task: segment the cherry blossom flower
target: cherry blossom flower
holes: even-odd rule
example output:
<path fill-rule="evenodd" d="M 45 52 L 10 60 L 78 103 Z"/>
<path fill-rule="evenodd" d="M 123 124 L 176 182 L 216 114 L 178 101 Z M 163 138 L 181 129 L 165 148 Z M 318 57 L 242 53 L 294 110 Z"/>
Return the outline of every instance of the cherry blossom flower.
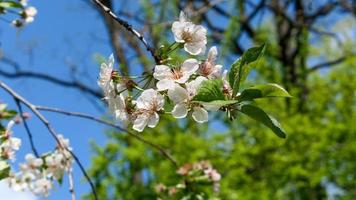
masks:
<path fill-rule="evenodd" d="M 44 177 L 40 179 L 39 179 L 34 182 L 32 192 L 36 195 L 47 197 L 49 195 L 49 191 L 51 190 L 53 186 L 51 181 Z"/>
<path fill-rule="evenodd" d="M 157 65 L 153 74 L 154 78 L 158 80 L 159 80 L 156 85 L 159 92 L 160 91 L 161 91 L 169 89 L 174 87 L 175 83 L 183 84 L 184 83 L 188 81 L 191 75 L 195 73 L 199 67 L 199 62 L 195 59 L 188 59 L 179 67 L 175 68 L 171 68 L 165 65 Z"/>
<path fill-rule="evenodd" d="M 104 95 L 106 96 L 110 96 L 115 89 L 113 79 L 112 81 L 112 77 L 114 73 L 113 67 L 114 63 L 114 58 L 113 54 L 111 54 L 107 62 L 101 64 L 98 82 L 98 84 L 102 89 L 104 91 Z"/>
<path fill-rule="evenodd" d="M 21 14 L 22 17 L 25 23 L 27 23 L 27 24 L 32 22 L 34 21 L 34 17 L 37 13 L 37 9 L 34 7 L 29 7 L 25 9 L 24 9 Z"/>
<path fill-rule="evenodd" d="M 217 53 L 217 49 L 214 45 L 213 47 L 211 47 L 208 53 L 208 59 L 201 63 L 198 70 L 198 74 L 199 74 L 210 79 L 215 79 L 220 77 L 221 75 L 222 65 L 215 65 L 215 60 L 216 62 L 218 51 Z"/>
<path fill-rule="evenodd" d="M 173 117 L 178 118 L 182 118 L 186 117 L 189 111 L 193 109 L 192 115 L 193 119 L 197 122 L 199 123 L 203 123 L 208 121 L 208 112 L 204 109 L 202 105 L 192 102 L 193 97 L 195 96 L 200 85 L 203 81 L 208 80 L 204 77 L 200 76 L 194 80 L 188 83 L 185 84 L 186 88 L 183 88 L 183 87 L 179 85 L 175 85 L 172 89 L 168 90 L 168 95 L 171 100 L 176 104 L 173 109 L 172 112 Z"/>
<path fill-rule="evenodd" d="M 23 6 L 27 6 L 28 2 L 28 0 L 19 0 L 19 3 Z"/>
<path fill-rule="evenodd" d="M 163 108 L 164 104 L 164 97 L 155 90 L 151 89 L 149 89 L 142 92 L 141 96 L 137 99 L 136 104 L 137 110 L 135 111 L 135 115 L 136 117 L 133 123 L 133 129 L 137 131 L 142 132 L 145 127 L 147 126 L 151 128 L 155 127 L 157 124 L 159 120 L 159 116 L 157 112 L 161 110 Z"/>
<path fill-rule="evenodd" d="M 207 42 L 207 38 L 206 37 L 207 31 L 204 27 L 200 25 L 196 25 L 189 21 L 183 12 L 180 13 L 179 21 L 177 21 L 173 22 L 172 27 L 172 31 L 174 35 L 175 41 L 179 43 L 184 43 L 184 50 L 191 54 L 191 55 L 195 55 L 204 54 L 205 52 Z"/>
<path fill-rule="evenodd" d="M 42 158 L 37 158 L 32 154 L 27 154 L 25 157 L 25 159 L 29 168 L 34 169 L 41 167 L 43 165 L 43 161 Z"/>
<path fill-rule="evenodd" d="M 19 149 L 21 145 L 21 139 L 14 137 L 12 137 L 12 129 L 15 124 L 15 121 L 11 119 L 7 125 L 5 132 L 5 141 L 3 141 L 0 145 L 0 155 L 13 161 L 15 160 L 15 151 L 19 150 Z"/>

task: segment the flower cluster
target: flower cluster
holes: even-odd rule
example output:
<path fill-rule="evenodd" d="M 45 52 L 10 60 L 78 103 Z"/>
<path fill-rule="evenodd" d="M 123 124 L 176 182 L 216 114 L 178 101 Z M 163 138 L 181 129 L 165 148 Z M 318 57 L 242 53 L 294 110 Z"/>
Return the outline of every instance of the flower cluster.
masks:
<path fill-rule="evenodd" d="M 12 136 L 13 133 L 12 128 L 16 123 L 17 122 L 13 119 L 9 121 L 9 122 L 4 133 L 0 135 L 0 141 L 1 139 L 0 148 L 0 154 L 1 158 L 8 160 L 8 159 L 14 161 L 15 159 L 15 151 L 19 150 L 19 149 L 21 145 L 21 139 L 17 138 Z"/>
<path fill-rule="evenodd" d="M 161 183 L 156 186 L 156 191 L 159 196 L 168 198 L 174 196 L 178 196 L 182 195 L 186 196 L 189 195 L 193 195 L 197 197 L 206 197 L 204 193 L 204 189 L 198 187 L 201 186 L 203 187 L 208 185 L 208 186 L 212 184 L 215 193 L 217 193 L 219 189 L 219 184 L 221 176 L 212 166 L 208 161 L 202 161 L 192 164 L 188 163 L 178 169 L 177 172 L 182 177 L 183 181 L 173 186 L 167 186 Z M 192 185 L 194 185 L 195 190 L 191 190 Z M 194 195 L 189 193 L 193 191 Z"/>
<path fill-rule="evenodd" d="M 60 143 L 53 152 L 47 153 L 37 157 L 32 154 L 28 154 L 24 157 L 26 162 L 20 164 L 20 171 L 16 173 L 10 173 L 10 176 L 8 178 L 9 186 L 16 191 L 20 191 L 28 189 L 36 195 L 47 197 L 49 195 L 49 191 L 53 188 L 53 180 L 56 180 L 61 183 L 64 173 L 69 171 L 72 167 L 73 160 L 71 155 L 67 149 L 71 150 L 71 147 L 69 145 L 69 140 L 64 138 L 62 135 L 57 135 Z"/>
<path fill-rule="evenodd" d="M 152 128 L 156 126 L 159 120 L 159 114 L 166 113 L 165 106 L 173 105 L 170 111 L 173 117 L 178 118 L 184 118 L 191 115 L 194 120 L 199 123 L 203 123 L 208 121 L 208 110 L 209 108 L 200 103 L 192 101 L 202 83 L 207 80 L 217 79 L 221 79 L 222 66 L 215 64 L 218 52 L 216 47 L 212 47 L 209 51 L 206 59 L 198 60 L 195 58 L 188 58 L 182 64 L 163 63 L 155 66 L 152 74 L 147 75 L 144 78 L 150 77 L 149 80 L 153 77 L 156 83 L 154 88 L 147 88 L 148 83 L 141 89 L 131 78 L 121 76 L 114 68 L 114 57 L 111 55 L 107 62 L 102 64 L 99 77 L 98 84 L 102 89 L 110 111 L 114 116 L 125 124 L 133 123 L 133 129 L 140 132 L 147 126 Z M 171 47 L 184 46 L 184 50 L 193 56 L 200 54 L 204 54 L 207 42 L 206 35 L 206 29 L 200 25 L 196 25 L 188 20 L 184 13 L 181 12 L 179 20 L 174 22 L 172 26 L 175 42 L 165 52 L 172 52 Z M 134 88 L 138 90 L 138 93 L 131 92 Z M 140 95 L 136 100 L 132 98 L 136 95 Z"/>
<path fill-rule="evenodd" d="M 37 13 L 37 9 L 36 8 L 32 6 L 28 6 L 28 0 L 20 0 L 16 1 L 12 0 L 13 1 L 3 1 L 5 2 L 0 1 L 0 14 L 6 14 L 9 9 L 13 12 L 10 12 L 16 14 L 20 17 L 18 19 L 12 20 L 12 25 L 16 27 L 23 27 L 23 26 L 33 22 L 35 17 Z M 15 9 L 19 11 L 14 11 Z"/>

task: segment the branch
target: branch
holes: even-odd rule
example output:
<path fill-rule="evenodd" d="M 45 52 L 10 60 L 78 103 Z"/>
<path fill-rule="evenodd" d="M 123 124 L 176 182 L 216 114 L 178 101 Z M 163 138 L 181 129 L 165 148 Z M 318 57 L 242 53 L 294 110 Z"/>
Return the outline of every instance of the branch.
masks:
<path fill-rule="evenodd" d="M 92 181 L 86 172 L 82 164 L 78 158 L 71 150 L 66 147 L 63 147 L 58 137 L 57 138 L 57 133 L 50 123 L 38 110 L 35 105 L 32 104 L 24 98 L 18 94 L 11 88 L 4 83 L 5 82 L 0 81 L 0 87 L 4 89 L 7 92 L 17 101 L 21 102 L 33 112 L 46 127 L 50 133 L 57 143 L 57 145 L 63 149 L 64 149 L 69 152 L 76 162 L 86 179 L 89 183 L 95 200 L 99 200 L 98 199 L 94 185 Z"/>
<path fill-rule="evenodd" d="M 150 46 L 144 37 L 137 31 L 126 21 L 120 18 L 114 13 L 106 6 L 99 0 L 93 0 L 93 1 L 96 5 L 110 16 L 117 22 L 141 41 L 146 48 L 146 49 L 151 55 L 154 59 L 156 63 L 156 64 L 160 64 L 161 59 L 156 54 L 154 48 Z"/>
<path fill-rule="evenodd" d="M 76 199 L 74 190 L 74 186 L 73 175 L 72 169 L 71 167 L 68 171 L 69 191 L 71 195 L 71 200 L 75 200 Z"/>
<path fill-rule="evenodd" d="M 127 133 L 131 136 L 148 145 L 154 148 L 159 151 L 162 155 L 172 162 L 172 163 L 175 167 L 179 167 L 178 166 L 177 160 L 176 162 L 173 157 L 161 147 L 160 146 L 149 141 L 139 135 L 136 134 L 113 123 L 109 122 L 84 113 L 65 111 L 60 109 L 41 106 L 35 106 L 36 109 L 51 112 L 58 113 L 70 116 L 73 116 L 90 120 L 94 121 L 98 123 L 106 125 L 116 129 L 122 132 L 126 132 Z"/>
<path fill-rule="evenodd" d="M 33 136 L 28 125 L 26 120 L 24 116 L 23 110 L 20 102 L 18 99 L 15 99 L 15 101 L 17 105 L 19 112 L 20 116 L 22 120 L 26 131 L 30 142 L 31 148 L 34 154 L 38 159 L 39 157 L 39 155 L 37 149 L 35 147 L 33 139 Z"/>
<path fill-rule="evenodd" d="M 314 66 L 309 68 L 308 72 L 313 72 L 320 69 L 330 67 L 334 65 L 336 65 L 342 62 L 348 57 L 345 56 L 343 56 L 339 58 L 334 60 L 325 62 L 323 63 L 317 64 Z"/>
<path fill-rule="evenodd" d="M 51 76 L 47 74 L 35 72 L 27 71 L 21 71 L 17 70 L 16 72 L 8 72 L 1 70 L 0 71 L 0 75 L 4 76 L 8 78 L 34 78 L 47 81 L 63 86 L 71 88 L 75 88 L 80 90 L 95 97 L 100 98 L 102 97 L 102 93 L 87 86 L 80 82 L 76 81 L 71 81 L 63 80 L 53 76 Z"/>

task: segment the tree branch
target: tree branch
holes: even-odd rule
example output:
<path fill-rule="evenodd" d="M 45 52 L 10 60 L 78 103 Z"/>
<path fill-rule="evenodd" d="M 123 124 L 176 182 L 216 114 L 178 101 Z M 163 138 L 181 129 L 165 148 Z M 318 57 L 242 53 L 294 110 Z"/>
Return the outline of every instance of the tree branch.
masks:
<path fill-rule="evenodd" d="M 58 146 L 64 149 L 69 152 L 76 162 L 86 179 L 89 183 L 95 200 L 98 200 L 97 194 L 93 183 L 89 176 L 86 172 L 82 164 L 76 155 L 71 150 L 66 147 L 63 147 L 57 135 L 59 135 L 57 133 L 50 123 L 38 110 L 35 105 L 32 104 L 24 98 L 18 94 L 11 88 L 4 83 L 4 82 L 0 81 L 0 87 L 10 94 L 13 98 L 21 103 L 22 103 L 32 111 L 39 119 L 45 126 L 48 130 L 57 143 Z"/>
<path fill-rule="evenodd" d="M 160 64 L 161 59 L 160 59 L 158 55 L 156 55 L 154 48 L 150 46 L 144 37 L 137 31 L 126 21 L 120 18 L 114 13 L 111 10 L 111 9 L 106 6 L 99 0 L 93 0 L 94 3 L 101 9 L 105 12 L 109 14 L 112 18 L 127 30 L 130 32 L 142 42 L 146 49 L 151 55 L 154 59 L 156 63 L 156 64 Z"/>
<path fill-rule="evenodd" d="M 309 72 L 313 72 L 323 68 L 331 67 L 331 66 L 339 64 L 348 58 L 349 57 L 343 56 L 339 58 L 331 61 L 327 61 L 319 64 L 317 64 L 313 66 L 308 69 Z"/>
<path fill-rule="evenodd" d="M 98 123 L 106 125 L 116 129 L 122 132 L 126 132 L 127 133 L 131 136 L 148 145 L 154 148 L 159 151 L 162 155 L 172 162 L 172 164 L 176 167 L 178 167 L 178 164 L 170 154 L 164 149 L 158 145 L 151 142 L 142 137 L 141 136 L 134 133 L 115 124 L 95 117 L 84 113 L 65 111 L 60 109 L 41 106 L 35 106 L 37 110 L 41 110 L 45 111 L 58 113 L 66 115 L 71 116 L 82 118 L 94 121 Z"/>
<path fill-rule="evenodd" d="M 47 74 L 36 72 L 26 71 L 22 71 L 18 70 L 14 72 L 7 72 L 0 69 L 0 75 L 4 76 L 8 78 L 34 78 L 47 81 L 56 84 L 66 87 L 79 89 L 81 91 L 91 95 L 95 97 L 100 98 L 102 97 L 102 93 L 98 90 L 95 90 L 87 86 L 80 82 L 76 81 L 71 81 L 63 80 L 53 76 L 51 76 Z"/>
<path fill-rule="evenodd" d="M 19 100 L 15 98 L 15 101 L 17 105 L 19 112 L 20 116 L 22 120 L 26 131 L 29 139 L 31 148 L 34 154 L 38 159 L 39 155 L 39 154 L 34 144 L 33 137 L 33 136 L 28 125 L 26 120 L 24 116 L 23 110 L 21 104 Z"/>

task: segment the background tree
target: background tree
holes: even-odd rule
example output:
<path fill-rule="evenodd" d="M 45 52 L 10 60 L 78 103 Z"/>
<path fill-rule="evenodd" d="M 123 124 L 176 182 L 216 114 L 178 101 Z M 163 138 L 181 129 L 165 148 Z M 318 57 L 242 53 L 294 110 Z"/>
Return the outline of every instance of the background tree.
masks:
<path fill-rule="evenodd" d="M 182 9 L 192 16 L 194 21 L 208 27 L 211 34 L 209 40 L 216 44 L 220 44 L 221 56 L 220 62 L 228 66 L 249 47 L 255 44 L 268 43 L 266 54 L 248 79 L 251 83 L 276 82 L 287 88 L 295 98 L 288 100 L 271 101 L 261 100 L 259 104 L 269 106 L 269 112 L 282 122 L 288 134 L 288 138 L 284 140 L 277 138 L 266 129 L 243 116 L 239 116 L 236 122 L 231 122 L 219 115 L 214 116 L 213 123 L 203 126 L 197 126 L 189 120 L 179 122 L 169 117 L 165 118 L 156 129 L 143 132 L 142 137 L 163 147 L 176 159 L 179 165 L 207 160 L 223 175 L 219 191 L 207 190 L 211 197 L 225 199 L 323 199 L 337 194 L 343 199 L 354 199 L 356 195 L 352 189 L 356 187 L 355 178 L 355 163 L 352 157 L 355 153 L 355 127 L 352 122 L 355 117 L 355 45 L 355 1 L 340 0 L 336 1 L 283 0 L 233 0 L 221 1 L 217 0 L 175 1 L 139 1 L 130 7 L 123 1 L 101 0 L 103 4 L 112 9 L 120 18 L 128 21 L 140 30 L 153 46 L 168 45 L 166 38 L 171 38 L 170 24 Z M 154 188 L 160 183 L 173 186 L 181 180 L 174 167 L 156 151 L 126 135 L 110 129 L 108 133 L 109 142 L 103 147 L 92 144 L 96 153 L 90 172 L 99 195 L 104 199 L 154 199 L 158 196 Z M 113 50 L 118 61 L 122 74 L 133 74 L 151 70 L 154 66 L 154 61 L 139 40 L 89 0 L 87 4 L 97 11 L 105 23 Z M 12 58 L 2 57 L 0 62 L 13 67 L 11 71 L 0 67 L 0 75 L 11 78 L 23 78 L 30 77 L 42 79 L 67 87 L 76 88 L 98 103 L 102 95 L 99 90 L 76 76 L 76 66 L 70 66 L 74 73 L 69 79 L 31 71 L 24 71 Z"/>

